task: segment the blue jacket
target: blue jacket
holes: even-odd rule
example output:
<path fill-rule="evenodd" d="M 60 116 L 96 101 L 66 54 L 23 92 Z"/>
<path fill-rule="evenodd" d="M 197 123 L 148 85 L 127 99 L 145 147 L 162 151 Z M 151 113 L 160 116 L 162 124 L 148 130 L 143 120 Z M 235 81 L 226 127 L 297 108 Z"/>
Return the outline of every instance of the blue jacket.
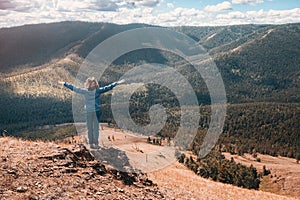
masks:
<path fill-rule="evenodd" d="M 76 87 L 71 84 L 65 82 L 64 85 L 64 86 L 73 91 L 80 94 L 84 95 L 85 101 L 85 106 L 86 112 L 92 112 L 99 111 L 101 110 L 100 105 L 100 94 L 108 91 L 113 89 L 117 84 L 116 82 L 113 83 L 104 87 L 100 87 L 94 90 L 90 91 L 85 88 L 80 88 Z"/>

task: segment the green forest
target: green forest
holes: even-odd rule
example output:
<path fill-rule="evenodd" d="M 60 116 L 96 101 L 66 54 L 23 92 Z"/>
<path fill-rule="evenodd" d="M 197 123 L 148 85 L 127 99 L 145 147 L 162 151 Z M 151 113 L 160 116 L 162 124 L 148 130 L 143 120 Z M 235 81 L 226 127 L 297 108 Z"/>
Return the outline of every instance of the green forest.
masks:
<path fill-rule="evenodd" d="M 269 171 L 264 167 L 263 173 L 258 173 L 256 169 L 252 165 L 249 167 L 236 163 L 233 159 L 229 160 L 225 159 L 224 155 L 222 155 L 220 151 L 215 148 L 210 154 L 203 159 L 198 159 L 197 157 L 189 156 L 182 154 L 178 155 L 178 161 L 183 164 L 190 169 L 196 174 L 202 177 L 207 178 L 224 183 L 231 184 L 240 187 L 251 189 L 259 189 L 260 179 L 263 176 L 268 175 Z"/>

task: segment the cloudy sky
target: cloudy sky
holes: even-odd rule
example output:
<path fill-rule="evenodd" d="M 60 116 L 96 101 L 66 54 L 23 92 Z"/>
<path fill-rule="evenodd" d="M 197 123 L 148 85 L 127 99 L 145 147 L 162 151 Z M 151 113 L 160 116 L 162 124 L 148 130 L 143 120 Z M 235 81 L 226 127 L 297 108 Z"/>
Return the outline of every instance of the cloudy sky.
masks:
<path fill-rule="evenodd" d="M 106 22 L 122 24 L 133 23 L 144 23 L 165 26 L 178 26 L 182 25 L 199 26 L 204 26 L 208 25 L 212 26 L 221 25 L 244 24 L 254 23 L 255 24 L 276 24 L 300 22 L 300 0 L 229 0 L 225 1 L 221 0 L 0 0 L 0 27 L 8 27 L 29 24 L 76 20 L 94 22 Z"/>

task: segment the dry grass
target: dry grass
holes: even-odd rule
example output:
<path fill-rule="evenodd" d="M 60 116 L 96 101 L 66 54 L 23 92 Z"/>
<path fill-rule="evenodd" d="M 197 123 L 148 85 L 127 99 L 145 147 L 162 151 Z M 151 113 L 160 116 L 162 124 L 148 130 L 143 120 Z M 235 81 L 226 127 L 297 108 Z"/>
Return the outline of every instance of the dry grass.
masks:
<path fill-rule="evenodd" d="M 141 184 L 126 186 L 113 173 L 108 172 L 104 175 L 97 174 L 94 169 L 96 161 L 85 161 L 85 167 L 76 165 L 66 166 L 70 158 L 48 160 L 43 158 L 49 156 L 61 154 L 62 150 L 67 148 L 71 150 L 77 147 L 73 144 L 36 141 L 37 142 L 23 140 L 9 137 L 2 137 L 0 141 L 0 199 L 48 199 L 52 198 L 57 199 L 161 199 L 203 199 L 208 200 L 212 199 L 219 200 L 228 199 L 275 200 L 296 199 L 297 196 L 293 197 L 283 196 L 271 193 L 274 190 L 267 192 L 245 189 L 230 185 L 212 181 L 198 176 L 184 166 L 176 162 L 160 170 L 149 172 L 147 177 L 157 185 L 148 186 Z M 135 141 L 134 136 L 105 126 L 101 136 L 114 135 L 115 139 L 115 145 L 120 145 L 124 148 L 129 148 L 124 141 L 125 137 L 130 141 Z M 273 165 L 266 165 L 270 161 L 268 156 L 259 155 L 262 161 L 259 165 L 273 166 L 273 172 L 276 165 L 273 160 Z M 138 138 L 138 149 L 145 151 L 151 145 Z M 287 158 L 280 158 L 282 164 L 286 163 Z M 286 168 L 290 170 L 298 170 L 292 166 Z M 270 180 L 274 180 L 270 178 L 265 180 L 267 185 Z M 159 147 L 152 145 L 154 150 Z M 107 164 L 105 169 L 111 169 Z M 245 161 L 248 165 L 253 162 Z"/>
<path fill-rule="evenodd" d="M 157 183 L 162 192 L 166 192 L 166 193 L 171 196 L 167 196 L 171 199 L 198 199 L 213 200 L 219 199 L 221 200 L 226 199 L 237 200 L 241 199 L 246 200 L 272 200 L 294 199 L 290 197 L 281 196 L 274 194 L 261 191 L 251 190 L 245 189 L 230 185 L 212 181 L 207 179 L 202 178 L 196 175 L 190 170 L 184 166 L 178 163 L 175 163 L 167 168 L 148 174 L 149 178 Z"/>
<path fill-rule="evenodd" d="M 62 87 L 57 84 L 57 80 L 62 80 L 70 82 L 74 79 L 74 74 L 69 73 L 77 70 L 80 65 L 81 60 L 72 54 L 63 59 L 54 60 L 49 63 L 31 68 L 30 71 L 26 71 L 18 70 L 19 74 L 14 74 L 6 75 L 7 77 L 2 79 L 3 89 L 10 93 L 13 92 L 14 94 L 23 95 L 38 96 L 36 97 L 42 96 L 60 98 L 70 98 L 70 92 L 65 94 L 63 90 L 62 92 Z M 9 87 L 7 88 L 7 84 Z"/>
<path fill-rule="evenodd" d="M 258 171 L 262 172 L 264 166 L 272 172 L 269 176 L 263 178 L 260 188 L 262 191 L 266 191 L 282 195 L 290 196 L 295 197 L 300 197 L 300 164 L 297 164 L 296 159 L 288 158 L 279 156 L 277 157 L 273 157 L 268 155 L 258 154 L 257 157 L 262 161 L 258 162 L 249 154 L 245 154 L 244 156 L 232 155 L 228 153 L 224 153 L 225 157 L 229 160 L 232 156 L 235 161 L 244 165 L 249 166 L 252 164 Z"/>
<path fill-rule="evenodd" d="M 274 194 L 267 192 L 245 189 L 230 185 L 212 181 L 198 176 L 181 164 L 177 162 L 160 170 L 148 173 L 149 178 L 158 184 L 161 191 L 167 195 L 167 199 L 249 199 L 254 200 L 259 199 L 265 199 L 267 200 L 272 199 L 276 200 L 285 199 L 294 199 L 291 197 L 281 196 Z M 146 143 L 146 137 L 142 138 L 134 139 L 134 135 L 123 132 L 118 130 L 114 130 L 104 126 L 102 133 L 103 140 L 107 141 L 106 139 L 108 135 L 115 137 L 115 141 L 110 143 L 110 145 L 115 146 L 126 151 L 132 151 L 132 145 L 137 144 L 138 148 L 145 153 L 153 151 L 160 151 L 163 147 L 153 145 Z M 267 163 L 262 162 L 260 166 L 256 166 L 259 172 L 262 170 L 262 166 Z M 283 158 L 291 161 L 294 162 L 294 159 Z M 263 161 L 270 162 L 270 160 L 266 160 L 263 156 Z M 248 162 L 247 166 L 251 166 Z M 293 195 L 295 199 L 297 196 Z M 296 176 L 300 178 L 300 175 Z"/>

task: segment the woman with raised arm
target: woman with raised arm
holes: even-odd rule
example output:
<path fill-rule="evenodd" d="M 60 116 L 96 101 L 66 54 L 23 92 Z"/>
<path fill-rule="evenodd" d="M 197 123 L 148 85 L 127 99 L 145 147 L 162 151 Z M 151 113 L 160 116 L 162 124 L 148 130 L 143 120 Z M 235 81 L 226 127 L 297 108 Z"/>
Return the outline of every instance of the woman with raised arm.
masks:
<path fill-rule="evenodd" d="M 99 85 L 97 81 L 94 77 L 91 77 L 86 80 L 85 84 L 85 88 L 81 88 L 73 86 L 73 85 L 63 81 L 58 81 L 58 84 L 64 85 L 67 88 L 75 92 L 83 95 L 85 100 L 86 117 L 86 121 L 88 132 L 88 136 L 89 144 L 91 148 L 99 148 L 98 140 L 99 136 L 99 125 L 101 112 L 100 101 L 100 94 L 101 94 L 113 89 L 116 85 L 126 82 L 123 80 L 121 80 L 117 82 L 112 83 L 104 87 L 99 87 Z"/>

